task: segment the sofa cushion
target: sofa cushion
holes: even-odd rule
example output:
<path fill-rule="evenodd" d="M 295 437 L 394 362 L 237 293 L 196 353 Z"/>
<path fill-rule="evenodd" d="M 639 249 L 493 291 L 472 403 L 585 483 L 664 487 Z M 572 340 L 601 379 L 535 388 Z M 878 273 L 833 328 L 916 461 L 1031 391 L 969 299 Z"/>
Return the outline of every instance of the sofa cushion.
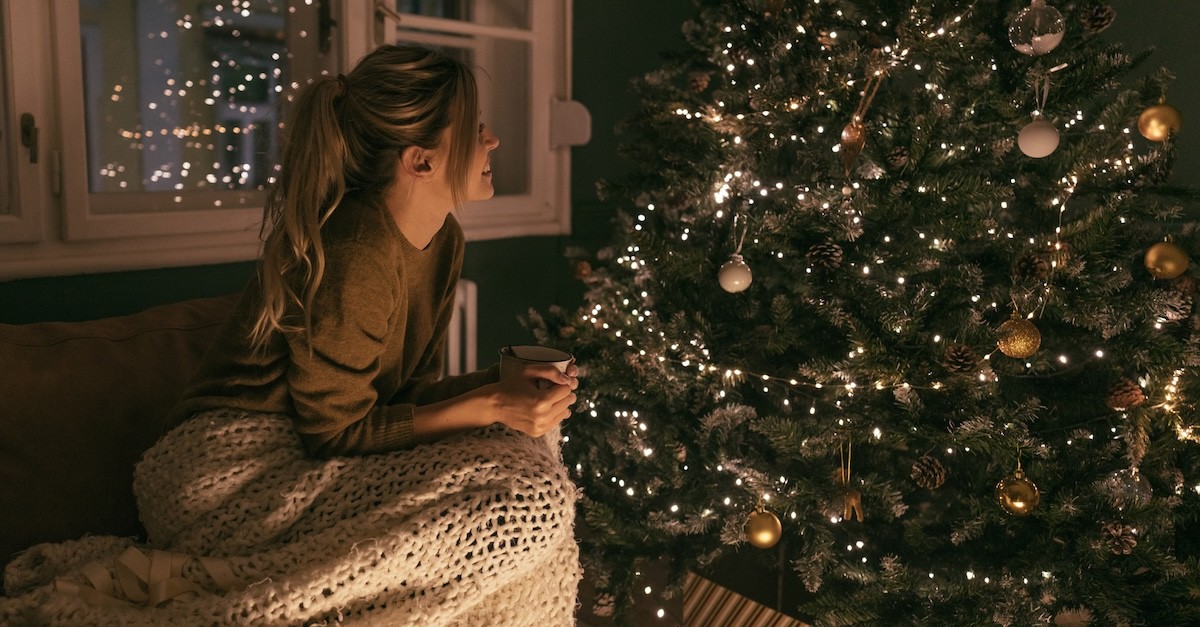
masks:
<path fill-rule="evenodd" d="M 155 307 L 136 314 L 84 322 L 51 322 L 20 325 L 0 324 L 0 564 L 7 562 L 14 554 L 37 543 L 77 538 L 85 534 L 143 535 L 131 489 L 133 465 L 160 434 L 163 422 L 236 300 L 233 296 L 193 300 Z"/>

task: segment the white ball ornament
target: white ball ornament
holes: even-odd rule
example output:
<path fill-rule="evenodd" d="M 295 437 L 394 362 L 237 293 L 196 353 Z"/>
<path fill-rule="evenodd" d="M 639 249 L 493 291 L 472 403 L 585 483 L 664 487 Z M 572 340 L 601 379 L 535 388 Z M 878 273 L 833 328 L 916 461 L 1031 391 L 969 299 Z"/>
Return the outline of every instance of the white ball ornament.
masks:
<path fill-rule="evenodd" d="M 1061 13 L 1043 0 L 1032 0 L 1031 5 L 1020 11 L 1009 24 L 1009 41 L 1017 51 L 1030 56 L 1039 56 L 1050 52 L 1060 44 L 1065 34 L 1065 22 Z"/>
<path fill-rule="evenodd" d="M 739 293 L 748 288 L 752 281 L 752 275 L 750 267 L 744 261 L 740 254 L 735 253 L 721 267 L 718 274 L 719 283 L 724 290 L 730 293 Z"/>
<path fill-rule="evenodd" d="M 1018 135 L 1017 142 L 1022 153 L 1031 158 L 1043 158 L 1053 153 L 1059 145 L 1059 134 L 1056 128 L 1050 123 L 1042 119 L 1037 119 L 1025 126 Z"/>

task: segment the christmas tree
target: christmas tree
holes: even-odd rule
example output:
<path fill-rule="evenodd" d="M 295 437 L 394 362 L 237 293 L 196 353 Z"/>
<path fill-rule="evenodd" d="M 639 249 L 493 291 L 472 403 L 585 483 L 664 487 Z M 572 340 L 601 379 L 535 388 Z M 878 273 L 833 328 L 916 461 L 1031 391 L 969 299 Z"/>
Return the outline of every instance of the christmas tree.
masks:
<path fill-rule="evenodd" d="M 623 127 L 634 175 L 601 184 L 603 196 L 622 207 L 612 246 L 574 254 L 576 274 L 587 286 L 582 308 L 530 316 L 541 341 L 574 351 L 586 371 L 577 416 L 565 426 L 564 456 L 583 492 L 585 564 L 615 601 L 618 622 L 649 560 L 667 559 L 673 580 L 732 551 L 800 582 L 803 592 L 783 610 L 819 625 L 1200 624 L 1200 449 L 1200 331 L 1189 255 L 1198 241 L 1183 212 L 1196 196 L 1168 182 L 1181 115 L 1169 103 L 1169 72 L 1129 77 L 1150 53 L 1129 53 L 1103 35 L 1116 12 L 1098 0 L 695 0 L 698 16 L 683 26 L 689 48 L 634 84 L 641 106 Z"/>

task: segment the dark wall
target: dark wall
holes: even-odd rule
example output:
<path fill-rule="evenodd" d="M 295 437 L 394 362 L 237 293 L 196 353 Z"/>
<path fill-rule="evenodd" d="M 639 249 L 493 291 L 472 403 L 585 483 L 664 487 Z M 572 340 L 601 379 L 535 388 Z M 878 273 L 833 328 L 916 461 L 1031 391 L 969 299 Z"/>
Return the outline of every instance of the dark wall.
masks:
<path fill-rule="evenodd" d="M 1200 66 L 1197 62 L 1195 33 L 1200 32 L 1200 2 L 1173 0 L 1109 0 L 1117 13 L 1115 22 L 1103 35 L 1111 40 L 1121 42 L 1127 52 L 1134 53 L 1149 49 L 1153 50 L 1153 54 L 1145 65 L 1132 75 L 1136 76 L 1165 67 L 1176 76 L 1167 91 L 1167 102 L 1181 111 L 1183 123 L 1177 142 L 1179 151 L 1171 179 L 1175 183 L 1190 186 L 1200 186 Z M 1191 216 L 1200 215 L 1196 208 L 1191 208 Z"/>

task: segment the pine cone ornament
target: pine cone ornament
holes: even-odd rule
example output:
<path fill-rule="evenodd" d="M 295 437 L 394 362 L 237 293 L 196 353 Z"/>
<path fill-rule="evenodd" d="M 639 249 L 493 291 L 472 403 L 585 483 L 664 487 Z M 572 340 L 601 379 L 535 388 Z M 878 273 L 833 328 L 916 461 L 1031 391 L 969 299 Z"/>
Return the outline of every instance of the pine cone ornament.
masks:
<path fill-rule="evenodd" d="M 579 280 L 585 280 L 590 277 L 592 270 L 590 263 L 585 260 L 581 260 L 574 264 L 574 277 Z"/>
<path fill-rule="evenodd" d="M 979 368 L 979 356 L 967 345 L 954 343 L 948 346 L 944 355 L 943 359 L 946 369 L 952 373 L 960 375 L 970 375 L 976 373 Z"/>
<path fill-rule="evenodd" d="M 1102 538 L 1105 545 L 1113 554 L 1122 555 L 1130 555 L 1137 544 L 1136 533 L 1132 527 L 1118 523 L 1110 523 L 1103 526 L 1102 531 Z"/>
<path fill-rule="evenodd" d="M 807 259 L 810 264 L 815 267 L 825 269 L 835 269 L 840 267 L 843 256 L 843 250 L 838 244 L 830 242 L 813 245 L 807 253 Z"/>
<path fill-rule="evenodd" d="M 889 166 L 894 169 L 899 169 L 904 167 L 909 162 L 909 150 L 905 147 L 901 146 L 897 146 L 890 151 L 887 156 L 886 159 Z"/>
<path fill-rule="evenodd" d="M 595 598 L 592 610 L 593 615 L 599 617 L 610 617 L 614 614 L 615 604 L 615 599 L 614 595 L 606 593 L 598 593 Z"/>
<path fill-rule="evenodd" d="M 911 479 L 919 486 L 926 489 L 936 489 L 942 486 L 946 477 L 946 470 L 942 463 L 937 459 L 928 455 L 924 455 L 913 463 L 911 470 Z"/>
<path fill-rule="evenodd" d="M 1193 295 L 1197 290 L 1197 280 L 1188 274 L 1183 274 L 1170 281 L 1170 288 L 1176 291 L 1189 295 Z"/>
<path fill-rule="evenodd" d="M 692 91 L 698 93 L 705 91 L 708 87 L 710 83 L 710 75 L 708 72 L 700 71 L 694 71 L 688 74 L 689 85 Z"/>
<path fill-rule="evenodd" d="M 1049 262 L 1044 256 L 1035 254 L 1028 254 L 1017 260 L 1014 269 L 1014 274 L 1020 279 L 1026 281 L 1042 281 L 1049 277 L 1051 267 Z"/>
<path fill-rule="evenodd" d="M 1134 407 L 1145 401 L 1145 394 L 1136 382 L 1128 378 L 1122 377 L 1112 384 L 1108 391 L 1107 404 L 1112 410 L 1121 411 Z"/>
<path fill-rule="evenodd" d="M 1115 10 L 1112 6 L 1105 4 L 1097 4 L 1085 10 L 1081 18 L 1083 28 L 1088 34 L 1095 35 L 1107 29 L 1113 22 L 1116 16 Z"/>

